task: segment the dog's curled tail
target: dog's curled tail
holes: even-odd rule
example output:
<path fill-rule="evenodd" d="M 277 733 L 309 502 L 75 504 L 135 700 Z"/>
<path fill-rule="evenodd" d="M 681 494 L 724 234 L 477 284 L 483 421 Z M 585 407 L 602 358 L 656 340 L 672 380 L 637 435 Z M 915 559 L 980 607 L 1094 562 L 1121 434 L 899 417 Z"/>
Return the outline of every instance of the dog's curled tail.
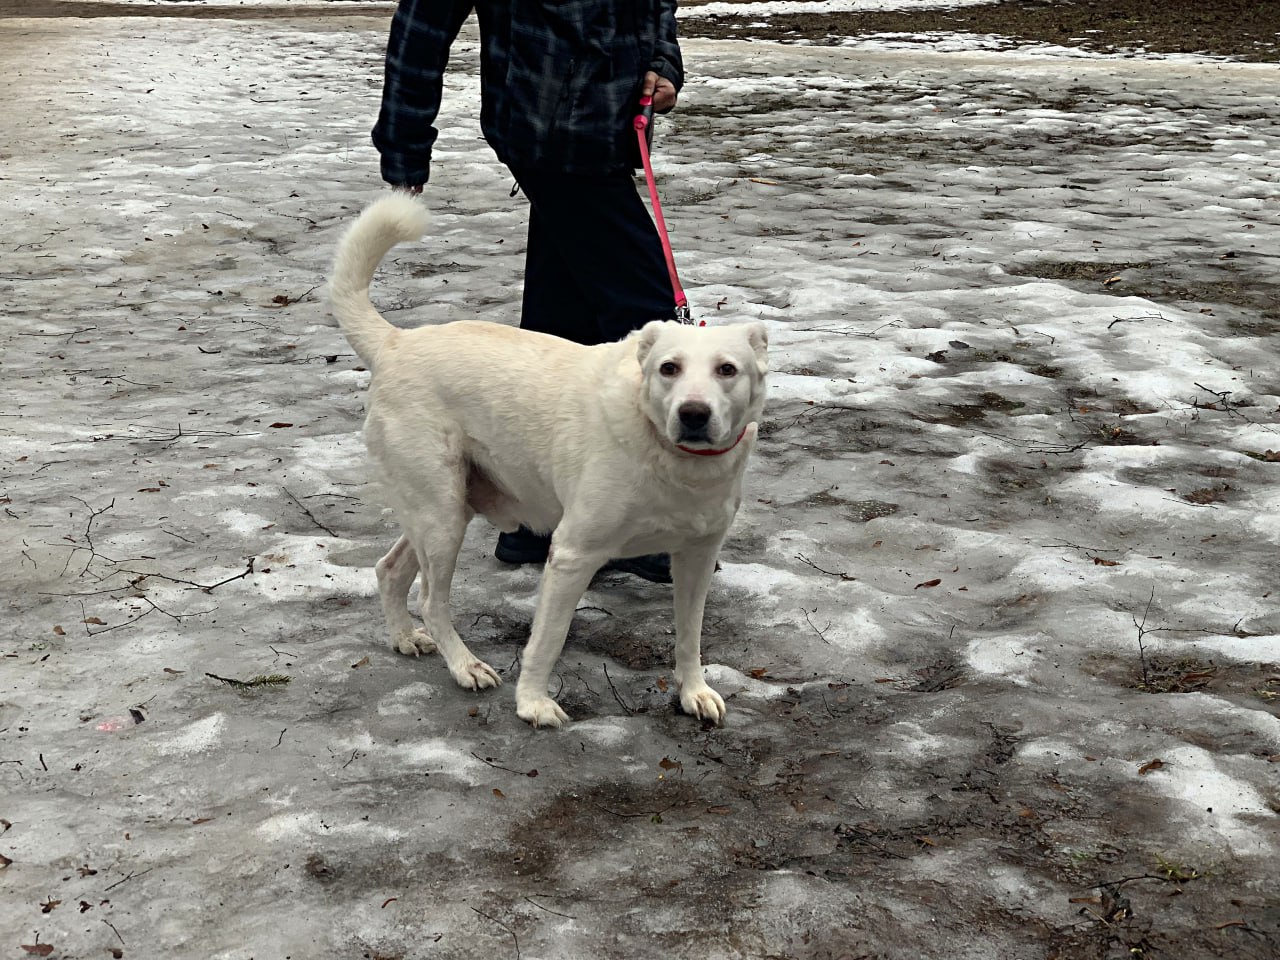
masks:
<path fill-rule="evenodd" d="M 374 370 L 377 354 L 388 335 L 395 329 L 373 306 L 369 297 L 369 287 L 376 268 L 388 252 L 398 243 L 418 239 L 426 232 L 427 212 L 423 204 L 406 193 L 396 192 L 377 200 L 362 213 L 341 239 L 331 273 L 329 295 L 331 308 L 344 334 L 366 366 Z"/>

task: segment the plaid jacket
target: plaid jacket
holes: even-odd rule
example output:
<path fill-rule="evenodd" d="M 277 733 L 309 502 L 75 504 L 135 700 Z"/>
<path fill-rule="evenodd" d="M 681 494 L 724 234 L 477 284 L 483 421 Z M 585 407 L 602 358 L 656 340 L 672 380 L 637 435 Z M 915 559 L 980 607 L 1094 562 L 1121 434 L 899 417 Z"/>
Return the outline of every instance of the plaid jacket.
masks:
<path fill-rule="evenodd" d="M 680 88 L 683 82 L 683 64 L 676 37 L 676 0 L 400 0 L 390 29 L 381 110 L 371 136 L 380 153 L 382 177 L 392 185 L 417 185 L 427 182 L 449 48 L 473 8 L 477 13 L 481 36 L 481 128 L 501 161 L 511 166 L 581 174 L 602 174 L 634 166 L 638 161 L 631 121 L 644 72 L 654 70 Z"/>

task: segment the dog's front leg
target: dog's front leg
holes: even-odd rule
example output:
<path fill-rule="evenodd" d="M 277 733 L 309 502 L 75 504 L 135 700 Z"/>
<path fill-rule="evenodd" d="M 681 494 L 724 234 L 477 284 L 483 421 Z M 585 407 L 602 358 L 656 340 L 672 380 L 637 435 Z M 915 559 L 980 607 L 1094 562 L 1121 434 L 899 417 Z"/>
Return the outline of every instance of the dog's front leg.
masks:
<path fill-rule="evenodd" d="M 722 538 L 718 536 L 691 544 L 672 554 L 672 569 L 676 631 L 676 676 L 682 709 L 691 715 L 720 724 L 724 721 L 726 709 L 723 699 L 706 683 L 701 662 L 701 635 L 705 603 Z"/>
<path fill-rule="evenodd" d="M 569 721 L 568 716 L 547 693 L 552 671 L 562 649 L 576 607 L 595 573 L 608 557 L 583 552 L 561 546 L 558 541 L 553 541 L 552 551 L 544 569 L 529 642 L 524 652 L 516 691 L 517 715 L 534 726 L 558 727 Z"/>

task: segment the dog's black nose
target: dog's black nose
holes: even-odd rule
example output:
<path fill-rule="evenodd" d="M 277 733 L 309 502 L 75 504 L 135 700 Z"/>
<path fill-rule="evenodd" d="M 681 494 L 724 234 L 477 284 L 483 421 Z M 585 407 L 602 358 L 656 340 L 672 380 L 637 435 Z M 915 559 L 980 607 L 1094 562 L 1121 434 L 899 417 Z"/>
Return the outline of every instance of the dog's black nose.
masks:
<path fill-rule="evenodd" d="M 682 430 L 691 433 L 705 433 L 706 429 L 711 417 L 711 410 L 708 404 L 691 401 L 683 404 L 678 408 L 678 415 Z"/>

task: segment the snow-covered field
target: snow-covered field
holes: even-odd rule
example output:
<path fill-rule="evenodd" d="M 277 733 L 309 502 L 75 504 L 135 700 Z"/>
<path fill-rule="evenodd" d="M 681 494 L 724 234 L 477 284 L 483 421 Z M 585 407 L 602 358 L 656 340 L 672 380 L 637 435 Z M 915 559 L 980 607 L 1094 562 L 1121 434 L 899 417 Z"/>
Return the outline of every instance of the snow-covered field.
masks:
<path fill-rule="evenodd" d="M 478 697 L 455 689 L 438 659 L 405 660 L 385 647 L 371 566 L 394 535 L 365 473 L 359 430 L 366 375 L 324 311 L 321 284 L 337 233 L 380 188 L 367 132 L 377 108 L 385 18 L 0 20 L 8 105 L 0 122 L 0 391 L 5 625 L 0 644 L 0 951 L 11 956 L 485 958 L 1268 958 L 1280 955 L 1276 867 L 1280 844 L 1280 559 L 1280 145 L 1275 66 L 687 42 L 690 84 L 658 135 L 658 171 L 685 285 L 708 324 L 763 319 L 772 333 L 771 401 L 745 503 L 708 603 L 707 676 L 730 701 L 726 728 L 705 730 L 673 707 L 669 592 L 620 576 L 601 576 L 584 600 L 560 665 L 560 701 L 577 722 L 561 732 L 532 731 L 514 717 L 511 684 Z M 387 262 L 375 298 L 403 326 L 469 317 L 516 319 L 526 210 L 477 134 L 477 49 L 469 31 L 457 45 L 432 185 L 432 233 Z M 473 526 L 454 593 L 460 632 L 511 681 L 532 610 L 538 573 L 491 559 L 492 531 Z M 222 680 L 274 675 L 290 681 L 241 689 Z"/>

